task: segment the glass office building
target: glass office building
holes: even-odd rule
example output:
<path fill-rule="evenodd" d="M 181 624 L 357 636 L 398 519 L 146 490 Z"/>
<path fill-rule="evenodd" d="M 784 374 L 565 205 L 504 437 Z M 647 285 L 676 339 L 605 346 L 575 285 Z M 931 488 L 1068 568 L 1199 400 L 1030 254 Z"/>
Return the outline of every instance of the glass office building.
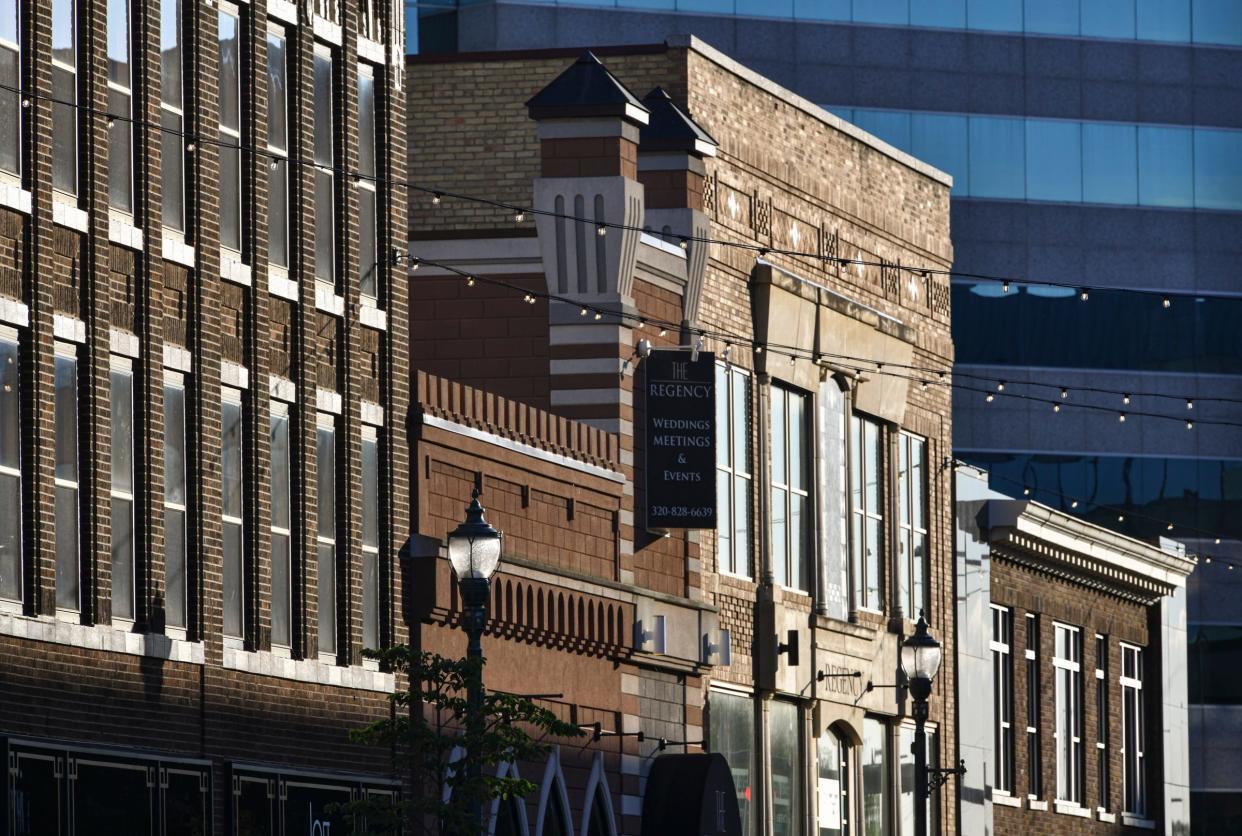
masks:
<path fill-rule="evenodd" d="M 593 0 L 442 2 L 407 5 L 408 51 L 466 51 L 659 42 L 671 34 L 692 33 L 779 83 L 954 176 L 952 223 L 956 268 L 964 272 L 1040 279 L 1068 287 L 957 280 L 952 291 L 957 356 L 954 431 L 958 456 L 989 469 L 994 490 L 1038 500 L 1145 539 L 1170 536 L 1205 554 L 1242 555 L 1242 426 L 1242 374 L 1242 2 L 1227 0 Z M 1202 565 L 1190 578 L 1192 822 L 1197 833 L 1209 822 L 1242 821 L 1242 757 L 1230 742 L 1242 734 L 1242 685 L 1221 681 L 1242 635 L 1242 572 L 1228 572 L 1219 563 Z M 1005 393 L 986 399 L 1003 380 Z"/>

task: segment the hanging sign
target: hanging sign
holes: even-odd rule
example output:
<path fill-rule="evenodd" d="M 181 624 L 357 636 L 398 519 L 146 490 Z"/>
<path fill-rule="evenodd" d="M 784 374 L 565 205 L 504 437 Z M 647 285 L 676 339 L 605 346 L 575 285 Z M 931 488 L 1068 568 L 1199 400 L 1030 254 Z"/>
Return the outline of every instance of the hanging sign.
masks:
<path fill-rule="evenodd" d="M 715 376 L 714 353 L 700 352 L 694 361 L 690 351 L 654 350 L 645 361 L 646 417 L 646 525 L 652 529 L 702 529 L 716 527 L 715 414 Z"/>

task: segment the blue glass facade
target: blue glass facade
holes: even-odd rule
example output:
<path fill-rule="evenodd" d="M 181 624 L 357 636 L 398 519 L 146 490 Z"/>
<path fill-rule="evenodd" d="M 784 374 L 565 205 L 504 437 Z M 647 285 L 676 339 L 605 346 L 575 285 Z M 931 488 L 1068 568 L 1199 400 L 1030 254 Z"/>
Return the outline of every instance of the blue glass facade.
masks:
<path fill-rule="evenodd" d="M 1242 130 L 1181 126 L 1149 125 L 968 114 L 927 113 L 828 106 L 829 110 L 889 143 L 944 170 L 954 177 L 953 196 L 1032 201 L 1049 201 L 1242 211 Z"/>

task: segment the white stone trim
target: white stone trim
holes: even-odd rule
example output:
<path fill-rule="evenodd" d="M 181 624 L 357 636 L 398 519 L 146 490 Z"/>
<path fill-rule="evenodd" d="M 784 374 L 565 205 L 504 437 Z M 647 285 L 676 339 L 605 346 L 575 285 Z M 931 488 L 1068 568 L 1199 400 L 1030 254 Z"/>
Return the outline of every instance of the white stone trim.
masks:
<path fill-rule="evenodd" d="M 249 375 L 248 370 L 245 366 L 222 359 L 220 370 L 221 383 L 228 386 L 243 389 L 249 389 Z"/>
<path fill-rule="evenodd" d="M 1116 815 L 1101 808 L 1097 808 L 1096 812 L 1097 820 L 1108 823 L 1116 823 Z"/>
<path fill-rule="evenodd" d="M 321 388 L 316 389 L 316 411 L 325 412 L 337 415 L 342 414 L 342 398 L 340 394 L 334 391 Z"/>
<path fill-rule="evenodd" d="M 235 254 L 228 250 L 222 249 L 220 253 L 220 276 L 224 279 L 248 287 L 252 285 L 251 268 L 240 260 L 240 254 Z"/>
<path fill-rule="evenodd" d="M 140 355 L 140 340 L 136 335 L 129 332 L 113 328 L 109 332 L 110 353 L 137 359 Z"/>
<path fill-rule="evenodd" d="M 359 322 L 363 325 L 378 330 L 387 330 L 387 317 L 385 311 L 381 310 L 373 305 L 363 303 L 359 309 Z"/>
<path fill-rule="evenodd" d="M 640 243 L 662 251 L 678 258 L 685 260 L 687 252 L 681 248 L 679 244 L 673 244 L 666 241 L 652 233 L 643 232 L 640 236 Z"/>
<path fill-rule="evenodd" d="M 89 233 L 89 216 L 87 212 L 65 201 L 53 198 L 53 223 L 84 233 Z"/>
<path fill-rule="evenodd" d="M 385 416 L 383 407 L 371 402 L 363 400 L 360 404 L 361 421 L 366 424 L 381 427 L 384 425 Z"/>
<path fill-rule="evenodd" d="M 267 289 L 270 294 L 294 302 L 300 301 L 300 292 L 298 282 L 290 278 L 286 269 L 281 267 L 269 265 L 267 277 Z"/>
<path fill-rule="evenodd" d="M 430 260 L 445 264 L 469 273 L 502 274 L 543 273 L 543 267 L 537 238 L 533 236 L 518 238 L 491 238 L 416 240 L 408 243 L 408 252 L 413 257 L 424 257 Z M 445 276 L 457 274 L 431 265 L 422 265 L 415 276 L 430 275 Z"/>
<path fill-rule="evenodd" d="M 1054 810 L 1056 813 L 1085 818 L 1091 818 L 1091 810 L 1076 803 L 1063 801 L 1058 800 L 1054 802 Z"/>
<path fill-rule="evenodd" d="M 132 224 L 132 217 L 109 212 L 109 241 L 139 251 L 143 251 L 145 244 L 145 237 L 142 230 Z"/>
<path fill-rule="evenodd" d="M 551 393 L 550 402 L 555 405 L 573 405 L 620 404 L 628 406 L 633 404 L 633 397 L 631 392 L 615 388 L 555 389 Z"/>
<path fill-rule="evenodd" d="M 0 297 L 0 321 L 19 327 L 29 327 L 29 310 L 27 305 L 23 302 L 5 297 Z"/>
<path fill-rule="evenodd" d="M 203 644 L 152 633 L 136 633 L 118 629 L 110 625 L 84 625 L 52 617 L 31 617 L 19 614 L 0 611 L 0 634 L 80 648 L 162 659 L 191 664 L 204 664 Z"/>
<path fill-rule="evenodd" d="M 166 233 L 162 238 L 162 258 L 189 268 L 194 268 L 196 264 L 196 249 L 177 237 L 171 236 Z"/>
<path fill-rule="evenodd" d="M 315 36 L 336 46 L 341 47 L 343 43 L 342 26 L 318 15 L 313 15 L 313 31 Z"/>
<path fill-rule="evenodd" d="M 288 403 L 294 403 L 296 400 L 296 385 L 287 379 L 271 373 L 269 376 L 269 396 Z"/>
<path fill-rule="evenodd" d="M 583 799 L 583 809 L 579 833 L 584 834 L 589 833 L 591 817 L 597 798 L 601 799 L 605 808 L 605 819 L 608 825 L 608 832 L 605 836 L 616 836 L 616 821 L 611 802 L 611 795 L 603 762 L 603 752 L 596 751 L 594 756 Z"/>
<path fill-rule="evenodd" d="M 316 280 L 315 285 L 315 307 L 320 310 L 339 317 L 344 315 L 344 301 L 343 297 L 335 293 L 335 288 L 328 283 Z"/>
<path fill-rule="evenodd" d="M 357 35 L 357 52 L 359 58 L 373 63 L 382 65 L 386 63 L 385 58 L 385 49 L 383 44 L 372 40 L 361 35 Z"/>
<path fill-rule="evenodd" d="M 643 799 L 639 796 L 624 794 L 622 797 L 622 816 L 642 817 L 642 803 Z"/>
<path fill-rule="evenodd" d="M 297 9 L 295 4 L 286 0 L 268 0 L 267 8 L 269 16 L 274 17 L 288 24 L 296 26 L 298 22 Z"/>
<path fill-rule="evenodd" d="M 619 374 L 622 361 L 618 358 L 601 357 L 601 358 L 550 359 L 550 375 L 591 374 Z"/>
<path fill-rule="evenodd" d="M 86 327 L 83 321 L 75 317 L 57 313 L 53 313 L 53 334 L 55 339 L 84 344 L 86 340 Z"/>
<path fill-rule="evenodd" d="M 422 421 L 424 425 L 441 429 L 478 440 L 572 469 L 593 475 L 613 482 L 625 483 L 625 476 L 620 473 L 490 433 L 430 415 L 422 415 Z"/>
<path fill-rule="evenodd" d="M 28 215 L 32 214 L 32 193 L 23 189 L 18 185 L 0 183 L 0 205 Z"/>
<path fill-rule="evenodd" d="M 1021 798 L 1015 797 L 997 790 L 992 790 L 992 800 L 994 804 L 1016 808 L 1020 808 L 1023 806 Z"/>
<path fill-rule="evenodd" d="M 1028 801 L 1027 802 L 1029 809 L 1037 811 L 1048 811 L 1048 804 L 1046 800 L 1028 797 Z"/>
<path fill-rule="evenodd" d="M 165 343 L 163 347 L 163 367 L 187 373 L 191 373 L 193 369 L 192 356 L 189 350 L 171 343 Z"/>
<path fill-rule="evenodd" d="M 1156 829 L 1156 821 L 1144 817 L 1129 813 L 1123 812 L 1121 816 L 1123 826 L 1152 830 Z"/>
<path fill-rule="evenodd" d="M 541 834 L 548 831 L 545 828 L 545 819 L 549 809 L 549 799 L 551 792 L 556 791 L 560 798 L 560 808 L 567 818 L 562 824 L 568 833 L 573 833 L 572 821 L 568 820 L 569 812 L 572 808 L 567 794 L 559 757 L 560 747 L 555 744 L 550 750 L 540 791 L 536 824 L 534 832 Z"/>
<path fill-rule="evenodd" d="M 223 650 L 223 668 L 301 682 L 377 692 L 392 693 L 395 687 L 393 675 L 356 666 L 345 667 L 316 660 L 296 660 L 264 651 L 249 652 L 226 646 Z"/>

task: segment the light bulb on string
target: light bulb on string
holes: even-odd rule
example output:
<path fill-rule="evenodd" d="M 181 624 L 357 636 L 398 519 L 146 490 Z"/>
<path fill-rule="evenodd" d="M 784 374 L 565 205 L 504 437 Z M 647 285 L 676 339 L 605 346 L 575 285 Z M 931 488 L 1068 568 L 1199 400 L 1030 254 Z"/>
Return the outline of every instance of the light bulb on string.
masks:
<path fill-rule="evenodd" d="M 762 345 L 754 345 L 754 353 L 757 355 L 763 353 L 764 349 Z"/>
<path fill-rule="evenodd" d="M 1071 504 L 1071 508 L 1077 508 L 1079 503 L 1078 504 L 1078 500 L 1074 499 L 1076 500 L 1072 500 Z"/>
<path fill-rule="evenodd" d="M 1119 515 L 1117 519 L 1118 523 L 1123 523 L 1125 520 L 1125 516 L 1123 515 Z"/>
<path fill-rule="evenodd" d="M 1174 528 L 1173 522 L 1169 522 L 1166 527 L 1167 532 L 1168 531 L 1172 531 Z"/>
<path fill-rule="evenodd" d="M 432 206 L 437 206 L 441 205 L 442 199 L 442 195 L 438 192 L 434 192 L 432 196 L 431 201 Z"/>
<path fill-rule="evenodd" d="M 989 392 L 985 398 L 985 402 L 990 403 L 994 402 L 994 395 Z"/>
<path fill-rule="evenodd" d="M 1123 393 L 1122 399 L 1124 405 L 1129 405 L 1131 400 L 1129 393 Z"/>
<path fill-rule="evenodd" d="M 1008 293 L 1010 288 L 1010 284 L 1007 280 L 1002 283 L 1002 293 Z"/>
<path fill-rule="evenodd" d="M 586 307 L 582 307 L 579 315 L 584 317 L 588 315 L 588 310 Z"/>
<path fill-rule="evenodd" d="M 667 332 L 667 328 L 661 327 L 659 332 L 659 336 L 662 337 L 666 336 Z"/>
<path fill-rule="evenodd" d="M 1194 426 L 1194 425 L 1193 421 L 1188 419 L 1186 422 L 1186 426 L 1187 430 L 1193 430 Z"/>
<path fill-rule="evenodd" d="M 1068 388 L 1062 388 L 1060 392 L 1060 397 L 1063 399 L 1067 399 L 1069 394 Z"/>
<path fill-rule="evenodd" d="M 607 228 L 606 225 L 601 223 L 597 227 L 597 236 L 602 237 L 606 236 L 607 232 Z"/>
<path fill-rule="evenodd" d="M 601 312 L 597 310 L 594 315 L 594 320 L 598 321 L 602 319 L 602 312 Z"/>
<path fill-rule="evenodd" d="M 1089 298 L 1089 294 L 1088 290 L 1084 288 L 1080 292 L 1079 297 L 1081 301 L 1086 302 Z"/>
<path fill-rule="evenodd" d="M 523 223 L 525 218 L 525 214 L 523 210 L 519 209 L 515 213 L 513 219 L 515 223 Z"/>
<path fill-rule="evenodd" d="M 1215 544 L 1218 545 L 1221 543 L 1221 538 L 1217 537 L 1216 539 L 1215 537 Z"/>
<path fill-rule="evenodd" d="M 1003 392 L 1005 388 L 1005 381 L 1002 380 L 998 382 L 997 387 L 997 392 Z"/>
<path fill-rule="evenodd" d="M 682 250 L 687 250 L 689 242 L 686 237 L 681 237 L 679 240 L 679 245 Z"/>
<path fill-rule="evenodd" d="M 1118 419 L 1120 423 L 1124 423 L 1125 422 L 1127 417 L 1125 412 L 1121 412 Z"/>
<path fill-rule="evenodd" d="M 1162 304 L 1163 308 L 1167 309 L 1171 307 L 1171 301 L 1170 297 L 1166 296 L 1162 300 Z"/>
<path fill-rule="evenodd" d="M 646 324 L 646 320 L 640 318 L 636 326 L 637 330 L 642 330 Z"/>
<path fill-rule="evenodd" d="M 1058 403 L 1054 402 L 1052 405 L 1054 413 L 1059 413 L 1061 410 L 1061 405 Z"/>
<path fill-rule="evenodd" d="M 1186 406 L 1187 410 L 1193 410 L 1194 406 L 1194 402 L 1191 398 L 1186 401 Z"/>
<path fill-rule="evenodd" d="M 468 276 L 466 281 L 467 287 L 473 287 L 476 282 L 475 278 L 472 276 Z"/>

